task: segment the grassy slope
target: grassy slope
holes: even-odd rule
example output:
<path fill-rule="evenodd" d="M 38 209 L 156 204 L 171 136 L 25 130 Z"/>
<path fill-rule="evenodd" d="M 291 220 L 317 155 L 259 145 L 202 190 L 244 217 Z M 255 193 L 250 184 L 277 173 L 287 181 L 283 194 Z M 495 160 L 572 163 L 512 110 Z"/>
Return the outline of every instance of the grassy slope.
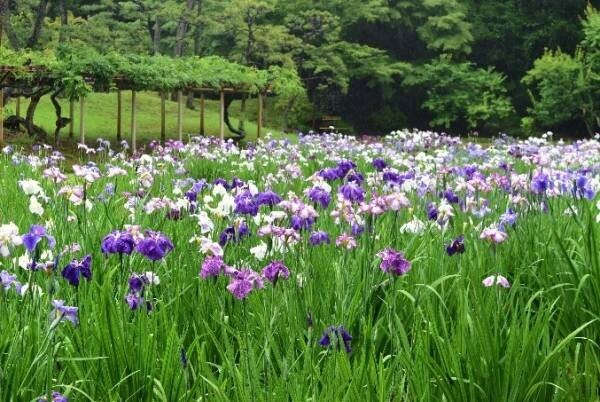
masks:
<path fill-rule="evenodd" d="M 116 141 L 116 108 L 117 100 L 116 93 L 94 93 L 89 96 L 86 102 L 86 114 L 85 118 L 86 142 L 90 143 L 97 138 L 102 138 Z M 154 92 L 140 92 L 137 97 L 138 142 L 143 143 L 160 138 L 160 97 Z M 44 97 L 36 110 L 35 123 L 45 129 L 48 133 L 52 133 L 55 125 L 55 111 L 48 97 Z M 206 100 L 205 129 L 207 135 L 219 135 L 219 106 L 218 101 Z M 197 135 L 199 131 L 199 106 L 196 110 L 184 109 L 184 121 L 183 125 L 184 137 L 191 135 Z M 256 99 L 247 100 L 246 139 L 252 140 L 256 138 Z M 177 102 L 167 101 L 166 114 L 167 138 L 176 138 L 177 112 Z M 131 103 L 131 92 L 122 92 L 123 107 L 123 138 L 130 141 Z M 235 101 L 230 108 L 231 121 L 237 127 L 240 105 L 240 101 Z M 79 139 L 79 102 L 75 105 L 74 139 Z M 69 106 L 68 101 L 62 100 L 63 115 L 68 118 Z M 6 108 L 7 115 L 14 114 L 15 103 L 11 102 Z M 61 138 L 66 138 L 68 134 L 68 127 L 61 131 Z M 22 102 L 21 113 L 25 113 L 28 102 Z M 265 127 L 261 133 L 271 132 L 276 135 L 275 130 Z M 225 133 L 226 137 L 231 135 L 226 128 Z"/>

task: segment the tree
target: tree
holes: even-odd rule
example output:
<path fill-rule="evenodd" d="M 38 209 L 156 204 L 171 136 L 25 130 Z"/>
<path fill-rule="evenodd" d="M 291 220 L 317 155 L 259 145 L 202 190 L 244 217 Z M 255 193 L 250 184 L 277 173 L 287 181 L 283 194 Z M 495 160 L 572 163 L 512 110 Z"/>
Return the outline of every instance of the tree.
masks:
<path fill-rule="evenodd" d="M 582 120 L 590 137 L 600 126 L 600 45 L 600 14 L 590 6 L 586 12 L 586 18 L 583 23 L 583 31 L 585 36 L 580 46 L 572 56 L 559 50 L 547 50 L 544 55 L 535 61 L 533 68 L 528 71 L 522 81 L 529 89 L 532 106 L 528 109 L 529 115 L 523 119 L 523 127 L 530 131 L 536 127 L 548 128 L 575 119 Z"/>
<path fill-rule="evenodd" d="M 440 58 L 424 65 L 416 67 L 404 78 L 404 84 L 410 86 L 423 86 L 427 92 L 427 97 L 422 106 L 431 113 L 432 119 L 429 124 L 435 127 L 442 127 L 449 128 L 453 125 L 465 126 L 471 129 L 485 127 L 497 127 L 499 123 L 513 112 L 513 108 L 507 95 L 504 85 L 505 76 L 490 69 L 480 69 L 467 62 L 459 63 L 453 63 L 447 58 Z"/>

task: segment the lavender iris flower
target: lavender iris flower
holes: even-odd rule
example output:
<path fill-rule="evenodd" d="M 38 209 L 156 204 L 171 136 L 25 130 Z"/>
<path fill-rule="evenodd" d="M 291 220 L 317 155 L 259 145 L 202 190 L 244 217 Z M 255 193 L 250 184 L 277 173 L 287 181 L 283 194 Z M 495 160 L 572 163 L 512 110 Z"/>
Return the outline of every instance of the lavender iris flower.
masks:
<path fill-rule="evenodd" d="M 314 231 L 316 232 L 312 232 L 309 238 L 310 243 L 314 246 L 319 245 L 324 243 L 329 244 L 330 244 L 330 238 L 327 232 L 323 231 Z"/>
<path fill-rule="evenodd" d="M 209 277 L 215 277 L 219 275 L 222 271 L 225 265 L 222 257 L 218 256 L 207 256 L 201 266 L 201 270 L 199 274 L 203 279 L 207 279 Z"/>
<path fill-rule="evenodd" d="M 390 273 L 397 276 L 402 276 L 409 272 L 411 268 L 411 262 L 404 257 L 403 253 L 390 248 L 386 248 L 376 255 L 381 259 L 380 268 L 383 272 Z"/>
<path fill-rule="evenodd" d="M 56 319 L 59 322 L 65 320 L 70 321 L 75 327 L 78 323 L 78 307 L 64 305 L 64 300 L 53 300 L 52 304 L 54 307 L 54 312 Z"/>
<path fill-rule="evenodd" d="M 54 247 L 56 243 L 54 238 L 47 234 L 45 227 L 41 225 L 31 225 L 29 232 L 23 235 L 22 238 L 23 243 L 28 251 L 30 252 L 34 251 L 41 240 L 45 238 L 47 241 L 50 248 Z"/>
<path fill-rule="evenodd" d="M 254 271 L 250 269 L 245 269 L 232 273 L 232 278 L 227 288 L 229 292 L 233 294 L 236 299 L 241 300 L 245 298 L 255 289 L 259 289 L 264 287 L 264 283 L 262 277 Z"/>

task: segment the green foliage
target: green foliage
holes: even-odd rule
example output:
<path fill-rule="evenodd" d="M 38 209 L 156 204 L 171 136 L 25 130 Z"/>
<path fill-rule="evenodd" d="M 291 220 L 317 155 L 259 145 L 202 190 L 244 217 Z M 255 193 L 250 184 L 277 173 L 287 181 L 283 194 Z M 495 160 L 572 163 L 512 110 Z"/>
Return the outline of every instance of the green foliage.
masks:
<path fill-rule="evenodd" d="M 455 123 L 466 122 L 469 128 L 477 128 L 483 125 L 492 125 L 497 124 L 514 112 L 504 85 L 505 76 L 490 69 L 475 68 L 471 63 L 453 63 L 445 58 L 440 58 L 431 63 L 416 67 L 404 78 L 404 85 L 411 86 L 424 86 L 427 90 L 427 98 L 423 105 L 432 115 L 431 125 L 437 127 L 444 127 L 448 128 Z"/>
<path fill-rule="evenodd" d="M 538 126 L 547 128 L 574 119 L 582 119 L 590 135 L 600 127 L 600 69 L 598 65 L 600 58 L 600 14 L 589 6 L 586 13 L 586 19 L 583 23 L 585 37 L 574 57 L 559 50 L 547 50 L 544 55 L 535 61 L 533 68 L 528 71 L 522 81 L 529 88 L 532 105 L 528 110 L 531 119 Z"/>

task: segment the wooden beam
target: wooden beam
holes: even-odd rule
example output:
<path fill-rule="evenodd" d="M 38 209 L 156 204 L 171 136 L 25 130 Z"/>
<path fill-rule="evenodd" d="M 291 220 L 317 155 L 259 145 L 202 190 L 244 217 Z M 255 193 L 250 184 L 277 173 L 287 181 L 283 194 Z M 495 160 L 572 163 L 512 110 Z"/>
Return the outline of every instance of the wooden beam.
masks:
<path fill-rule="evenodd" d="M 69 120 L 70 118 L 69 127 L 69 138 L 74 138 L 74 116 L 75 102 L 74 100 L 70 100 L 69 111 Z"/>
<path fill-rule="evenodd" d="M 160 134 L 161 142 L 164 146 L 164 144 L 166 140 L 166 115 L 165 117 L 166 111 L 166 95 L 164 91 L 162 91 L 160 95 L 161 97 L 161 130 Z"/>
<path fill-rule="evenodd" d="M 200 135 L 204 136 L 205 134 L 205 96 L 203 92 L 201 92 L 200 97 Z"/>
<path fill-rule="evenodd" d="M 0 145 L 4 145 L 4 99 L 3 90 L 4 89 L 0 88 Z"/>
<path fill-rule="evenodd" d="M 224 123 L 225 117 L 225 95 L 224 91 L 220 91 L 220 122 L 219 126 L 220 130 L 220 139 L 224 141 L 224 129 L 225 121 Z"/>
<path fill-rule="evenodd" d="M 137 152 L 136 151 L 137 145 L 137 137 L 136 139 L 137 131 L 137 122 L 136 99 L 136 91 L 132 89 L 131 106 L 131 148 L 133 153 Z"/>
<path fill-rule="evenodd" d="M 181 142 L 183 138 L 183 94 L 181 90 L 177 91 L 178 112 L 177 119 L 177 130 L 178 138 Z"/>
<path fill-rule="evenodd" d="M 121 142 L 122 138 L 122 95 L 121 90 L 117 90 L 117 134 L 116 132 L 117 137 L 117 141 Z"/>
<path fill-rule="evenodd" d="M 257 139 L 259 139 L 261 135 L 261 131 L 263 122 L 263 99 L 262 94 L 260 91 L 258 94 L 258 108 L 257 129 Z"/>
<path fill-rule="evenodd" d="M 84 122 L 85 112 L 85 97 L 81 96 L 80 99 L 80 118 L 79 125 L 80 143 L 85 144 L 85 126 Z"/>

